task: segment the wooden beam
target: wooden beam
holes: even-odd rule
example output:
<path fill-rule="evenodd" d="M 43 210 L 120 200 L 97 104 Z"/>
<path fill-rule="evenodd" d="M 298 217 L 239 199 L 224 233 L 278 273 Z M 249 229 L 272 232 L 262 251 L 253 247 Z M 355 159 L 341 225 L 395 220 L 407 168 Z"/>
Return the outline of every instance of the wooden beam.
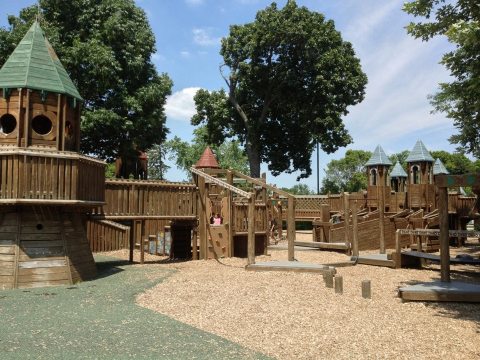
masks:
<path fill-rule="evenodd" d="M 198 258 L 202 260 L 207 258 L 206 250 L 207 248 L 207 222 L 206 205 L 205 201 L 206 197 L 205 195 L 206 191 L 205 186 L 205 179 L 199 176 L 196 176 L 196 181 L 199 189 L 198 194 L 198 200 L 199 222 L 199 251 L 200 253 Z"/>
<path fill-rule="evenodd" d="M 449 188 L 445 187 L 438 188 L 439 222 L 440 235 L 439 237 L 440 243 L 441 277 L 441 281 L 446 282 L 450 282 L 450 265 L 449 242 L 449 233 L 448 210 L 448 189 Z"/>
<path fill-rule="evenodd" d="M 248 200 L 248 265 L 255 264 L 255 193 L 253 192 Z"/>
<path fill-rule="evenodd" d="M 292 195 L 288 197 L 287 221 L 287 229 L 288 251 L 288 261 L 294 261 L 294 244 L 296 235 L 295 222 L 295 199 Z"/>
<path fill-rule="evenodd" d="M 278 194 L 286 197 L 290 197 L 294 195 L 287 192 L 265 183 L 260 180 L 251 177 L 234 170 L 232 170 L 235 176 L 236 176 L 256 185 L 261 186 L 266 189 Z"/>
<path fill-rule="evenodd" d="M 26 110 L 24 122 L 24 137 L 25 135 L 24 142 L 24 146 L 26 149 L 29 145 L 30 129 L 30 118 L 31 114 L 30 107 L 30 95 L 31 91 L 30 89 L 26 89 L 26 106 L 25 104 Z"/>
<path fill-rule="evenodd" d="M 21 141 L 24 131 L 24 123 L 22 113 L 24 116 L 23 109 L 23 90 L 24 89 L 20 88 L 18 90 L 19 94 L 19 98 L 18 117 L 17 140 L 17 147 L 21 147 Z"/>
<path fill-rule="evenodd" d="M 379 215 L 380 243 L 379 245 L 380 249 L 380 253 L 384 255 L 386 251 L 385 246 L 385 238 L 384 217 L 385 219 L 384 213 L 385 209 L 384 192 L 384 185 L 380 186 L 379 185 L 378 207 L 379 211 Z"/>
<path fill-rule="evenodd" d="M 349 244 L 350 242 L 350 220 L 349 199 L 349 193 L 344 191 L 343 196 L 343 207 L 345 220 L 344 221 L 344 230 L 345 228 L 344 235 L 344 239 L 345 243 Z"/>
<path fill-rule="evenodd" d="M 233 199 L 233 193 L 227 189 L 227 214 L 228 218 L 225 221 L 229 224 L 227 229 L 228 233 L 228 242 L 229 246 L 228 251 L 228 256 L 233 258 L 234 254 L 234 250 L 233 227 L 233 215 L 232 217 L 233 211 L 232 207 Z M 226 180 L 228 184 L 233 185 L 233 173 L 230 171 L 226 171 Z"/>
<path fill-rule="evenodd" d="M 468 173 L 470 174 L 458 175 L 435 175 L 435 185 L 440 188 L 449 187 L 463 187 L 472 186 L 480 183 L 480 173 Z"/>
<path fill-rule="evenodd" d="M 352 255 L 355 256 L 359 256 L 358 232 L 358 205 L 357 200 L 354 200 L 352 205 L 352 216 L 353 228 L 352 251 Z"/>

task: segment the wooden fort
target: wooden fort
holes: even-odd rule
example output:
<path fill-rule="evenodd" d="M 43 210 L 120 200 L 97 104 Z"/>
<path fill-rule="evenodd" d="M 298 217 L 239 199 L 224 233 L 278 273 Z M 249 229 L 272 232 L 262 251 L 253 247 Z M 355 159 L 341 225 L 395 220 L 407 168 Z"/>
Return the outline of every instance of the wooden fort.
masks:
<path fill-rule="evenodd" d="M 0 235 L 0 289 L 36 287 L 63 284 L 70 284 L 93 277 L 97 273 L 86 235 L 86 214 L 90 208 L 104 204 L 104 163 L 79 154 L 80 128 L 80 110 L 82 99 L 45 36 L 39 24 L 35 22 L 18 45 L 0 71 Z"/>

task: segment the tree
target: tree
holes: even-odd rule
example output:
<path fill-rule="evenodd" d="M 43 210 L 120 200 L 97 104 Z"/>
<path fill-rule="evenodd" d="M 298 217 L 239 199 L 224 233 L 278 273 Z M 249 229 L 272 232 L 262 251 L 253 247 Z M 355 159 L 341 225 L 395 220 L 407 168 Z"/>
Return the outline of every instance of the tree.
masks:
<path fill-rule="evenodd" d="M 440 62 L 449 70 L 455 81 L 440 84 L 440 91 L 431 97 L 431 102 L 436 111 L 443 112 L 452 120 L 459 133 L 450 137 L 450 143 L 459 144 L 459 149 L 472 154 L 476 157 L 480 158 L 480 20 L 480 14 L 478 0 L 460 0 L 456 1 L 434 0 L 418 0 L 409 2 L 404 5 L 404 11 L 416 17 L 424 17 L 427 21 L 423 23 L 410 23 L 407 27 L 408 33 L 415 37 L 427 41 L 438 35 L 445 35 L 451 43 L 456 45 L 455 49 L 445 54 Z"/>
<path fill-rule="evenodd" d="M 440 159 L 445 166 L 449 173 L 453 175 L 458 175 L 467 173 L 474 172 L 478 170 L 474 163 L 469 159 L 462 153 L 454 152 L 456 153 L 451 153 L 441 150 L 439 151 L 432 151 L 430 152 L 433 158 Z"/>
<path fill-rule="evenodd" d="M 166 156 L 167 158 L 168 147 L 164 145 L 160 145 L 156 144 L 147 152 L 148 160 L 148 179 L 164 180 L 166 173 L 170 167 L 165 162 Z"/>
<path fill-rule="evenodd" d="M 321 193 L 325 194 L 327 193 L 356 192 L 367 188 L 367 177 L 364 164 L 370 159 L 372 153 L 368 151 L 358 150 L 347 150 L 344 158 L 337 160 L 332 160 L 327 164 L 326 175 L 322 182 Z"/>
<path fill-rule="evenodd" d="M 208 138 L 208 129 L 204 126 L 200 126 L 194 130 L 194 137 L 192 145 L 176 136 L 172 140 L 165 142 L 165 147 L 170 154 L 169 159 L 175 161 L 177 167 L 181 169 L 190 175 L 190 169 L 199 159 L 207 146 L 210 146 L 216 155 L 220 167 L 226 169 L 233 169 L 245 173 L 248 168 L 247 158 L 240 146 L 238 141 L 227 141 L 219 145 L 209 143 Z"/>
<path fill-rule="evenodd" d="M 41 25 L 66 69 L 85 101 L 82 116 L 82 151 L 89 154 L 95 154 L 110 161 L 118 156 L 133 152 L 137 149 L 146 150 L 164 141 L 168 130 L 165 125 L 164 107 L 167 95 L 171 93 L 172 82 L 166 74 L 158 74 L 151 60 L 151 56 L 155 51 L 155 39 L 144 11 L 136 6 L 133 0 L 72 0 L 67 3 L 57 0 L 40 0 L 41 16 Z M 4 63 L 34 20 L 37 14 L 37 5 L 22 9 L 18 17 L 9 16 L 9 29 L 0 28 L 0 67 Z"/>
<path fill-rule="evenodd" d="M 281 188 L 281 189 L 294 195 L 311 195 L 315 193 L 307 186 L 309 185 L 298 183 L 300 184 L 296 184 L 290 188 L 284 188 L 286 187 Z"/>
<path fill-rule="evenodd" d="M 399 162 L 403 169 L 407 169 L 407 165 L 406 160 L 407 159 L 410 152 L 409 150 L 405 150 L 397 153 L 395 153 L 389 156 L 390 161 L 394 164 L 398 162 Z"/>
<path fill-rule="evenodd" d="M 348 113 L 347 107 L 363 100 L 367 77 L 362 71 L 351 44 L 342 40 L 341 34 L 336 30 L 333 21 L 325 19 L 323 15 L 298 6 L 295 1 L 289 0 L 283 9 L 278 9 L 275 3 L 258 12 L 253 23 L 231 26 L 229 36 L 222 39 L 221 54 L 225 63 L 219 68 L 227 86 L 227 90 L 211 91 L 199 90 L 195 97 L 197 113 L 192 119 L 192 125 L 206 124 L 211 142 L 219 144 L 226 138 L 236 136 L 244 146 L 248 157 L 251 177 L 260 177 L 260 162 L 266 162 L 273 175 L 301 170 L 300 179 L 311 174 L 310 158 L 317 141 L 325 152 L 332 153 L 340 147 L 349 144 L 352 140 L 342 121 L 342 117 Z"/>

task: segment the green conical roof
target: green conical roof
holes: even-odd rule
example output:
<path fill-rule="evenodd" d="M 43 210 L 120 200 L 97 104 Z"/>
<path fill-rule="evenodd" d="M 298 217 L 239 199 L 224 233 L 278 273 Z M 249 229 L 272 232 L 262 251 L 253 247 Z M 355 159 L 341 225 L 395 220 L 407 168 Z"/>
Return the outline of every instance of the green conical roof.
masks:
<path fill-rule="evenodd" d="M 433 162 L 435 161 L 431 155 L 426 148 L 422 141 L 418 140 L 415 145 L 413 149 L 409 154 L 406 160 L 407 164 L 409 162 Z"/>
<path fill-rule="evenodd" d="M 46 38 L 38 22 L 36 20 L 0 70 L 0 88 L 26 88 L 68 95 L 80 100 L 82 99 L 76 88 L 57 56 L 51 45 Z"/>
<path fill-rule="evenodd" d="M 387 165 L 391 167 L 392 163 L 385 153 L 381 146 L 379 145 L 378 145 L 375 150 L 371 157 L 364 166 L 383 165 Z"/>
<path fill-rule="evenodd" d="M 390 173 L 390 177 L 393 178 L 397 178 L 401 177 L 406 178 L 409 176 L 407 174 L 399 162 L 397 162 Z"/>
<path fill-rule="evenodd" d="M 433 167 L 433 173 L 434 175 L 445 174 L 449 174 L 448 170 L 446 168 L 443 163 L 440 159 L 436 159 L 436 160 Z"/>

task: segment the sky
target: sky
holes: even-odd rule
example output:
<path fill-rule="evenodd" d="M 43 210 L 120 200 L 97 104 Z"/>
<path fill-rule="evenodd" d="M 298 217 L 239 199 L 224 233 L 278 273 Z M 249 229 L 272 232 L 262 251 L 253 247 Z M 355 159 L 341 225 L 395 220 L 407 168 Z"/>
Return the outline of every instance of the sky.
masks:
<path fill-rule="evenodd" d="M 334 21 L 344 40 L 351 42 L 368 80 L 364 102 L 349 108 L 344 122 L 353 139 L 353 144 L 332 154 L 326 154 L 320 151 L 318 165 L 316 152 L 312 157 L 312 176 L 299 182 L 317 191 L 317 168 L 322 180 L 328 161 L 343 157 L 347 149 L 373 150 L 380 144 L 388 155 L 405 150 L 411 150 L 418 139 L 422 140 L 429 150 L 439 150 L 454 151 L 455 147 L 448 142 L 448 138 L 457 132 L 450 120 L 440 113 L 433 114 L 428 96 L 437 92 L 439 82 L 449 81 L 448 71 L 439 63 L 443 54 L 453 47 L 443 38 L 435 38 L 428 42 L 414 39 L 406 33 L 405 26 L 415 19 L 402 11 L 403 0 L 297 0 L 297 4 L 324 14 L 326 18 Z M 175 84 L 166 106 L 167 126 L 170 130 L 169 139 L 176 135 L 188 142 L 194 137 L 190 119 L 194 112 L 193 96 L 198 89 L 217 90 L 225 85 L 219 73 L 222 58 L 219 53 L 221 38 L 229 35 L 229 25 L 253 22 L 257 12 L 270 4 L 272 0 L 136 0 L 137 5 L 145 10 L 155 35 L 157 52 L 151 57 L 159 72 L 166 72 Z M 20 9 L 36 2 L 32 0 L 2 1 L 0 8 L 0 26 L 7 26 L 7 15 L 12 14 L 17 15 Z M 281 187 L 291 187 L 296 184 L 297 173 L 285 174 L 275 177 L 269 174 L 267 166 L 263 163 L 261 172 L 267 172 L 267 181 Z M 167 180 L 176 181 L 186 180 L 187 175 L 171 164 L 172 168 L 166 173 Z M 285 6 L 286 0 L 280 0 L 276 2 L 281 7 Z"/>

